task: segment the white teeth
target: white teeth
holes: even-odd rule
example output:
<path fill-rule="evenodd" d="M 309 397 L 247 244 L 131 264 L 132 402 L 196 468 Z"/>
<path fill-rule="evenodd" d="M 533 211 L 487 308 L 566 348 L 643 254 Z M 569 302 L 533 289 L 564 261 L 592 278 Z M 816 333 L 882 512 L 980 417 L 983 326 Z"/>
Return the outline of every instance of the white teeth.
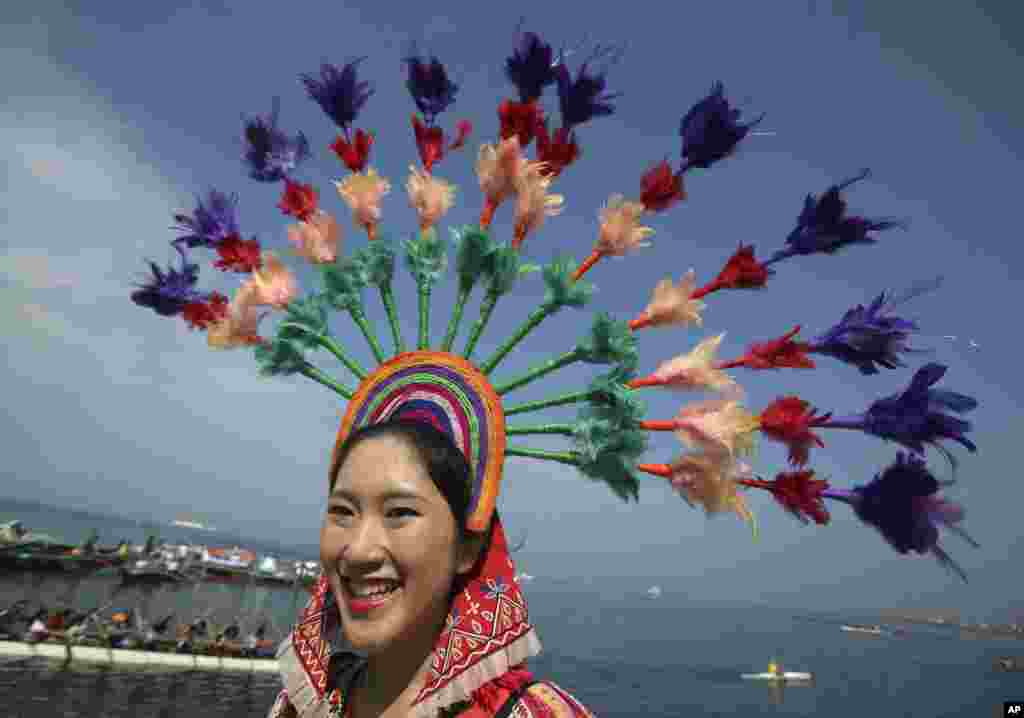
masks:
<path fill-rule="evenodd" d="M 354 584 L 349 581 L 349 588 L 352 594 L 358 597 L 365 597 L 388 594 L 396 590 L 399 586 L 398 582 L 393 582 L 366 584 Z"/>

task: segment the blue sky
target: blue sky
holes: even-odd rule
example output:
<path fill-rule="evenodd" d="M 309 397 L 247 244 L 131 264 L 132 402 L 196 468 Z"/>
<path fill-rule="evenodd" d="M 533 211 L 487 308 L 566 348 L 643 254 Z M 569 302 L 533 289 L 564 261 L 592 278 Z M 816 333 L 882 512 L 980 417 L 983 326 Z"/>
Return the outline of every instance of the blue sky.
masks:
<path fill-rule="evenodd" d="M 443 124 L 474 120 L 470 149 L 446 159 L 437 172 L 460 187 L 450 224 L 474 221 L 481 203 L 472 168 L 477 145 L 497 136 L 496 104 L 514 92 L 501 72 L 519 17 L 556 46 L 624 42 L 628 50 L 609 75 L 609 89 L 624 92 L 614 114 L 580 130 L 585 156 L 557 182 L 567 208 L 525 245 L 531 261 L 545 262 L 561 251 L 585 257 L 596 235 L 597 211 L 612 192 L 636 195 L 640 175 L 650 163 L 679 152 L 678 119 L 718 79 L 748 113 L 767 112 L 766 135 L 749 138 L 737 156 L 688 181 L 689 201 L 652 220 L 654 248 L 600 265 L 588 275 L 599 288 L 592 306 L 628 319 L 642 309 L 656 280 L 692 269 L 706 282 L 741 241 L 755 244 L 761 257 L 782 245 L 805 196 L 870 166 L 874 175 L 847 194 L 854 211 L 910 219 L 910 232 L 887 232 L 878 246 L 784 262 L 765 294 L 712 294 L 702 330 L 660 330 L 641 334 L 642 370 L 686 350 L 708 333 L 727 332 L 720 356 L 735 357 L 749 341 L 773 338 L 799 322 L 810 335 L 834 323 L 850 305 L 939 274 L 948 276 L 944 288 L 909 305 L 937 359 L 951 367 L 942 385 L 978 397 L 974 436 L 982 451 L 962 460 L 961 482 L 952 492 L 968 506 L 967 527 L 984 546 L 976 551 L 949 536 L 945 544 L 971 575 L 963 587 L 929 559 L 898 557 L 839 504 L 829 528 L 802 527 L 777 510 L 767 495 L 751 496 L 764 536 L 758 545 L 735 518 L 704 519 L 655 478 L 645 479 L 639 505 L 627 506 L 565 467 L 517 460 L 508 463 L 501 506 L 512 535 L 528 535 L 523 564 L 534 575 L 637 577 L 676 587 L 695 598 L 766 601 L 814 609 L 933 605 L 993 616 L 1021 603 L 1021 486 L 1015 453 L 1023 398 L 1013 306 L 1022 258 L 1015 211 L 1024 108 L 1007 81 L 1023 72 L 1020 12 L 1009 3 L 798 3 L 638 3 L 586 9 L 548 3 L 326 3 L 285 16 L 280 6 L 222 2 L 117 4 L 39 2 L 0 22 L 4 185 L 0 207 L 0 325 L 5 335 L 2 494 L 165 519 L 193 509 L 219 526 L 290 542 L 315 542 L 329 450 L 343 406 L 306 379 L 259 380 L 250 352 L 210 352 L 202 335 L 132 305 L 127 297 L 147 258 L 169 260 L 170 217 L 210 186 L 239 194 L 241 227 L 271 248 L 284 249 L 286 221 L 275 207 L 280 189 L 247 180 L 241 165 L 241 114 L 264 113 L 279 94 L 283 125 L 308 134 L 317 154 L 301 176 L 318 184 L 325 208 L 343 221 L 347 248 L 364 243 L 330 184 L 344 169 L 327 150 L 335 127 L 304 94 L 297 75 L 367 54 L 360 72 L 377 87 L 357 125 L 378 132 L 371 163 L 393 182 L 382 229 L 406 237 L 415 224 L 402 188 L 415 152 L 401 58 L 411 40 L 439 55 L 462 90 Z M 824 410 L 848 413 L 907 384 L 911 368 L 869 378 L 826 358 L 814 372 L 736 373 L 755 411 L 782 394 L 797 393 Z M 833 433 L 811 464 L 839 487 L 865 481 L 891 461 L 896 449 L 864 436 Z M 547 322 L 503 364 L 498 380 L 569 348 L 586 326 L 569 310 Z M 543 285 L 535 277 L 502 302 L 476 354 L 484 357 L 539 301 Z M 582 387 L 593 370 L 558 373 L 514 400 Z M 407 337 L 414 332 L 415 285 L 401 269 L 396 282 Z M 755 466 L 769 476 L 783 466 L 783 449 L 763 442 Z M 370 355 L 358 333 L 340 318 L 334 326 L 365 364 Z M 452 292 L 435 293 L 433 336 L 441 336 Z M 653 393 L 650 417 L 670 418 L 681 399 Z M 670 436 L 656 436 L 648 460 L 668 461 L 678 452 Z M 499 240 L 511 237 L 510 209 L 502 208 L 494 224 Z M 204 287 L 230 289 L 227 283 L 204 260 Z M 375 294 L 366 295 L 371 319 L 384 318 Z M 320 366 L 345 379 L 344 370 L 325 358 Z M 310 289 L 310 273 L 291 260 Z"/>

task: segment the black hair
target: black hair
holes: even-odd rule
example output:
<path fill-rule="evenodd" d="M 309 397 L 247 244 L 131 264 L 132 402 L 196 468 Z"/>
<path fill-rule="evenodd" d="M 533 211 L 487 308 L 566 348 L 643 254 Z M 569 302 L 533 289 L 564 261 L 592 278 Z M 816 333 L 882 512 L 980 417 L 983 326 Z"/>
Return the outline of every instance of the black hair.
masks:
<path fill-rule="evenodd" d="M 332 463 L 329 479 L 329 489 L 333 490 L 340 469 L 353 449 L 363 441 L 373 438 L 389 436 L 404 442 L 418 455 L 430 478 L 448 503 L 463 537 L 467 535 L 466 524 L 471 497 L 471 470 L 468 460 L 447 434 L 424 422 L 405 420 L 393 420 L 361 427 L 349 435 L 336 453 Z"/>

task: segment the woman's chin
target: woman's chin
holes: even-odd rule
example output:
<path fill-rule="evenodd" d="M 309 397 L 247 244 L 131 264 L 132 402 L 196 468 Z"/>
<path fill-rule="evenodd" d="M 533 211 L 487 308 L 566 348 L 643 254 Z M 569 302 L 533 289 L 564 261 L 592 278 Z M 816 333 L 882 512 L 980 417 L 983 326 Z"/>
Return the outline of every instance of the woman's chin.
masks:
<path fill-rule="evenodd" d="M 373 656 L 387 654 L 398 646 L 417 645 L 423 637 L 422 631 L 418 630 L 419 622 L 406 619 L 400 612 L 385 616 L 381 616 L 370 620 L 362 617 L 354 618 L 350 615 L 343 615 L 341 629 L 345 637 L 347 645 L 353 649 L 368 656 Z"/>
<path fill-rule="evenodd" d="M 387 611 L 373 611 L 375 615 L 355 614 L 346 609 L 341 611 L 341 629 L 349 646 L 355 650 L 370 655 L 385 653 L 400 640 L 403 633 L 401 611 L 396 611 L 397 606 L 389 606 Z"/>
<path fill-rule="evenodd" d="M 386 655 L 394 651 L 396 647 L 403 647 L 407 648 L 418 643 L 417 637 L 418 633 L 413 626 L 405 625 L 394 616 L 377 621 L 369 622 L 349 619 L 342 622 L 342 629 L 347 643 L 352 649 L 368 656 Z"/>
<path fill-rule="evenodd" d="M 354 650 L 367 656 L 374 656 L 386 654 L 395 643 L 392 637 L 383 635 L 371 635 L 375 632 L 363 629 L 358 631 L 345 630 L 346 643 Z"/>

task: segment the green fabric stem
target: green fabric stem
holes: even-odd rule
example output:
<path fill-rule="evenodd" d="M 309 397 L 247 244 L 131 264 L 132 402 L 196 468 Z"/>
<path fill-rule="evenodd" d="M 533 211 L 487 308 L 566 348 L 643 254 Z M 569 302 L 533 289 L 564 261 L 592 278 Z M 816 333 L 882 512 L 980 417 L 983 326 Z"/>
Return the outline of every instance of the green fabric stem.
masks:
<path fill-rule="evenodd" d="M 466 225 L 451 230 L 456 244 L 456 267 L 459 284 L 458 295 L 442 346 L 442 351 L 449 352 L 460 327 L 466 303 L 474 287 L 481 277 L 488 276 L 493 268 L 492 255 L 496 248 L 487 231 L 473 225 Z"/>
<path fill-rule="evenodd" d="M 613 319 L 607 312 L 601 312 L 595 316 L 593 324 L 587 336 L 583 338 L 577 346 L 581 354 L 581 359 L 589 363 L 604 364 L 621 364 L 625 370 L 634 371 L 639 359 L 635 335 L 629 328 L 628 322 Z"/>
<path fill-rule="evenodd" d="M 353 359 L 348 356 L 341 347 L 328 336 L 312 331 L 307 327 L 295 322 L 286 321 L 279 324 L 279 328 L 291 328 L 311 336 L 321 346 L 327 349 L 361 380 L 366 378 L 367 374 L 361 365 Z"/>
<path fill-rule="evenodd" d="M 418 236 L 404 242 L 406 264 L 418 287 L 418 348 L 422 350 L 429 349 L 430 298 L 433 286 L 440 280 L 447 268 L 447 245 L 438 236 L 435 229 L 422 230 Z"/>
<path fill-rule="evenodd" d="M 312 365 L 309 365 L 299 370 L 300 373 L 334 391 L 346 399 L 351 400 L 354 395 L 352 390 L 344 386 Z"/>
<path fill-rule="evenodd" d="M 463 352 L 463 356 L 469 361 L 475 349 L 477 343 L 492 315 L 500 295 L 496 292 L 489 290 L 486 295 L 481 307 L 481 311 L 480 316 L 473 325 L 469 339 Z"/>
<path fill-rule="evenodd" d="M 578 347 L 529 371 L 525 375 L 495 388 L 496 393 L 500 395 L 521 387 L 537 379 L 580 360 L 582 353 Z"/>
<path fill-rule="evenodd" d="M 318 338 L 318 342 L 329 351 L 351 371 L 360 380 L 365 379 L 367 375 L 366 371 L 358 362 L 347 355 L 341 347 L 331 338 L 327 336 L 321 335 Z"/>
<path fill-rule="evenodd" d="M 592 397 L 592 391 L 584 391 L 567 394 L 549 399 L 525 403 L 514 406 L 504 410 L 504 415 L 507 416 L 535 411 L 547 408 L 572 404 L 587 401 Z"/>
<path fill-rule="evenodd" d="M 361 331 L 368 342 L 378 364 L 384 363 L 385 359 L 383 351 L 378 339 L 372 328 L 369 324 L 362 308 L 357 306 L 349 307 L 349 312 L 354 322 Z"/>
<path fill-rule="evenodd" d="M 575 452 L 558 452 L 535 449 L 524 447 L 514 447 L 510 446 L 505 449 L 505 456 L 514 456 L 544 460 L 553 461 L 573 466 L 579 466 L 580 460 L 578 456 Z"/>
<path fill-rule="evenodd" d="M 575 259 L 570 256 L 562 256 L 543 268 L 543 277 L 547 288 L 541 306 L 533 312 L 523 325 L 512 335 L 484 365 L 483 372 L 489 375 L 500 361 L 542 321 L 566 306 L 578 308 L 584 306 L 589 302 L 593 292 L 593 286 L 586 282 L 577 282 L 572 279 L 576 265 Z M 507 264 L 517 260 L 519 254 L 514 253 L 501 257 Z M 535 271 L 536 267 L 522 267 L 519 273 Z M 511 286 L 511 279 L 503 283 L 507 291 Z M 506 277 L 510 276 L 510 272 L 505 271 Z"/>
<path fill-rule="evenodd" d="M 520 426 L 506 427 L 506 435 L 535 435 L 540 434 L 574 436 L 574 428 L 570 424 L 554 424 L 544 424 L 529 426 Z"/>
<path fill-rule="evenodd" d="M 426 282 L 422 282 L 419 287 L 418 296 L 418 313 L 419 317 L 418 322 L 419 327 L 418 336 L 418 349 L 423 350 L 429 349 L 429 335 L 430 303 L 432 288 L 430 284 Z"/>
<path fill-rule="evenodd" d="M 405 348 L 401 335 L 392 289 L 392 284 L 395 266 L 395 250 L 390 240 L 380 238 L 370 242 L 355 253 L 352 258 L 360 267 L 364 285 L 372 284 L 377 287 L 387 314 L 396 354 L 404 352 Z"/>
<path fill-rule="evenodd" d="M 604 484 L 623 501 L 638 500 L 639 490 L 639 483 L 636 477 L 635 464 L 631 457 L 619 450 L 608 449 L 596 456 L 586 456 L 581 454 L 580 471 L 587 477 L 593 480 Z"/>
<path fill-rule="evenodd" d="M 404 340 L 402 336 L 397 314 L 397 310 L 391 286 L 381 284 L 379 288 L 380 295 L 386 311 L 395 347 L 395 353 L 398 354 L 406 352 L 406 348 Z"/>
<path fill-rule="evenodd" d="M 288 333 L 288 328 L 278 330 L 277 335 L 273 341 L 261 343 L 254 347 L 254 356 L 259 366 L 259 374 L 264 377 L 289 376 L 300 371 L 310 364 L 304 357 L 304 349 L 308 346 L 299 341 L 291 341 L 284 335 Z"/>
<path fill-rule="evenodd" d="M 472 334 L 464 352 L 465 358 L 470 359 L 477 343 L 491 317 L 498 299 L 512 289 L 516 281 L 521 277 L 539 270 L 538 266 L 521 264 L 519 252 L 510 246 L 500 245 L 487 255 L 485 270 L 488 280 L 487 293 L 481 309 L 481 316 L 474 325 Z"/>
<path fill-rule="evenodd" d="M 472 283 L 468 285 L 460 283 L 459 290 L 453 312 L 449 322 L 444 340 L 442 344 L 441 350 L 445 352 L 449 352 L 456 336 L 463 317 L 465 307 L 473 287 Z"/>
<path fill-rule="evenodd" d="M 501 345 L 493 356 L 485 362 L 481 369 L 482 373 L 489 375 L 503 358 L 509 353 L 534 329 L 544 320 L 558 311 L 562 305 L 545 302 L 531 313 L 527 320 Z"/>

